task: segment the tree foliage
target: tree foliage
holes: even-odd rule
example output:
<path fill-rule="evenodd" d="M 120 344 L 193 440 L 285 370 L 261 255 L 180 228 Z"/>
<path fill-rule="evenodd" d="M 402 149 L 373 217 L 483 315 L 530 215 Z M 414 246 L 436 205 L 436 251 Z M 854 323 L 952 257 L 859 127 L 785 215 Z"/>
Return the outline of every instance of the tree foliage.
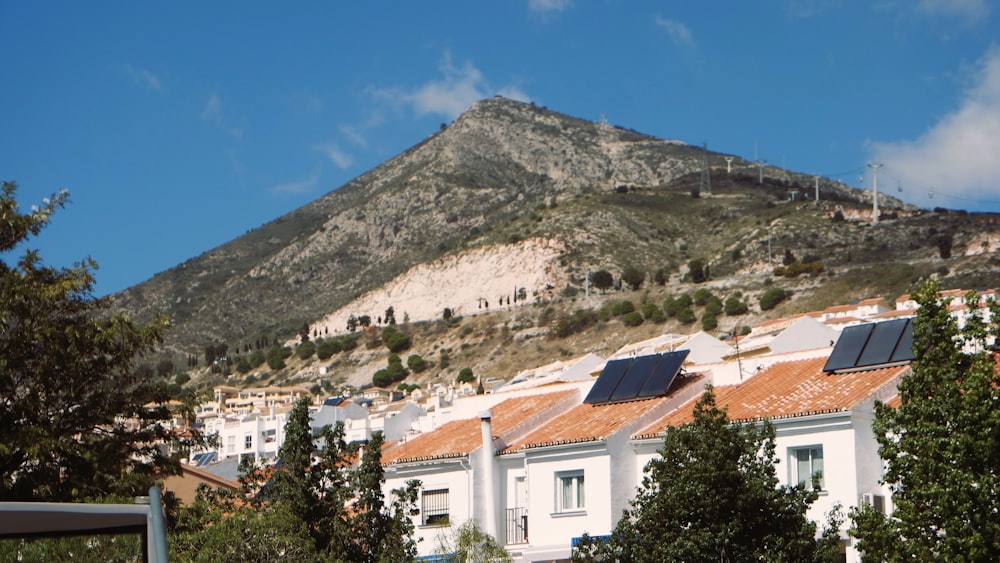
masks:
<path fill-rule="evenodd" d="M 633 291 L 640 289 L 645 279 L 645 272 L 634 266 L 628 266 L 623 270 L 622 277 L 622 281 L 630 286 Z"/>
<path fill-rule="evenodd" d="M 408 515 L 415 506 L 419 482 L 410 480 L 403 488 L 392 491 L 389 504 L 383 495 L 384 475 L 381 463 L 382 434 L 377 431 L 363 447 L 345 442 L 343 423 L 325 427 L 315 436 L 309 424 L 309 398 L 304 398 L 291 409 L 285 429 L 286 438 L 279 452 L 281 464 L 263 470 L 249 463 L 241 465 L 242 490 L 234 495 L 203 489 L 194 505 L 181 509 L 172 536 L 174 559 L 198 561 L 271 561 L 278 560 L 311 561 L 391 562 L 412 560 L 416 554 L 413 527 Z M 356 468 L 351 462 L 360 458 Z"/>
<path fill-rule="evenodd" d="M 772 309 L 782 302 L 788 297 L 790 292 L 778 287 L 771 287 L 763 293 L 759 300 L 759 304 L 762 311 Z"/>
<path fill-rule="evenodd" d="M 611 288 L 614 284 L 614 280 L 612 274 L 606 270 L 599 270 L 594 272 L 590 273 L 590 283 L 592 284 L 598 289 L 603 292 Z"/>
<path fill-rule="evenodd" d="M 884 479 L 892 491 L 894 511 L 888 518 L 869 505 L 853 511 L 854 526 L 850 533 L 857 538 L 865 561 L 939 560 L 946 561 L 1000 561 L 1000 427 L 1000 379 L 995 352 L 988 351 L 1000 335 L 1000 307 L 992 300 L 985 309 L 979 306 L 979 296 L 971 292 L 965 300 L 970 312 L 961 328 L 949 311 L 950 300 L 939 298 L 939 285 L 927 282 L 913 295 L 919 305 L 914 327 L 914 364 L 899 386 L 900 406 L 896 409 L 880 403 L 876 405 L 874 428 L 887 467 Z"/>
<path fill-rule="evenodd" d="M 730 423 L 724 409 L 716 407 L 714 392 L 709 388 L 695 405 L 693 422 L 667 430 L 660 456 L 649 462 L 639 492 L 606 542 L 587 542 L 575 555 L 576 560 L 652 562 L 669 561 L 824 561 L 838 548 L 836 533 L 827 534 L 820 543 L 815 539 L 816 525 L 805 517 L 805 512 L 818 496 L 814 489 L 805 485 L 779 486 L 775 468 L 774 428 L 768 423 Z"/>
<path fill-rule="evenodd" d="M 468 562 L 487 563 L 510 563 L 512 558 L 505 548 L 492 536 L 481 529 L 475 520 L 469 520 L 461 525 L 449 536 L 442 535 L 439 539 L 439 543 L 434 552 L 441 557 L 441 561 L 449 563 L 464 563 Z"/>
<path fill-rule="evenodd" d="M 162 390 L 136 369 L 136 359 L 156 348 L 168 323 L 164 317 L 143 326 L 134 324 L 124 313 L 110 314 L 110 299 L 92 297 L 95 264 L 90 258 L 69 268 L 45 267 L 36 251 L 26 250 L 17 262 L 10 265 L 5 259 L 45 227 L 56 209 L 64 206 L 69 196 L 64 190 L 22 214 L 15 199 L 16 183 L 3 181 L 0 196 L 0 273 L 0 500 L 38 500 L 61 501 L 118 494 L 129 496 L 146 493 L 155 475 L 178 470 L 176 464 L 163 456 L 154 444 L 167 438 L 165 430 L 155 422 L 168 417 L 167 408 L 144 406 L 167 399 Z"/>

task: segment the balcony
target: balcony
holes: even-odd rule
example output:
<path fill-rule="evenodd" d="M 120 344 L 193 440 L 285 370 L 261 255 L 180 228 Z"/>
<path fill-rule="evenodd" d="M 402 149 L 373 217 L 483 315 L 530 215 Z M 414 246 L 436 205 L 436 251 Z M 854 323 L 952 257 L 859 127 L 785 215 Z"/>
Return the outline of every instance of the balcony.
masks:
<path fill-rule="evenodd" d="M 524 544 L 528 542 L 528 520 L 527 509 L 523 507 L 511 508 L 506 510 L 506 545 L 519 544 Z"/>

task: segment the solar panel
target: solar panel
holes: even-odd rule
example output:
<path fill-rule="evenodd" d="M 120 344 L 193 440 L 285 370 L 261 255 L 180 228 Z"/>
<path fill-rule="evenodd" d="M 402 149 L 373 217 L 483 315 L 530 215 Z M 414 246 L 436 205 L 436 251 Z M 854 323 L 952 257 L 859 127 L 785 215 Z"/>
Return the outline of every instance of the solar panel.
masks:
<path fill-rule="evenodd" d="M 583 402 L 591 404 L 607 402 L 610 398 L 616 387 L 618 386 L 632 361 L 631 359 L 609 360 L 604 369 L 593 386 Z"/>
<path fill-rule="evenodd" d="M 855 365 L 859 367 L 889 363 L 902 334 L 903 330 L 908 323 L 908 319 L 897 319 L 875 324 L 871 334 Z"/>
<path fill-rule="evenodd" d="M 903 330 L 902 334 L 893 354 L 891 358 L 891 362 L 907 361 L 911 361 L 915 359 L 915 355 L 913 351 L 913 324 L 912 319 L 907 319 L 907 323 Z"/>
<path fill-rule="evenodd" d="M 688 350 L 680 350 L 662 354 L 660 360 L 655 367 L 638 393 L 637 398 L 647 398 L 659 396 L 665 394 L 673 381 L 679 372 L 690 351 Z"/>
<path fill-rule="evenodd" d="M 828 371 L 833 371 L 855 367 L 862 351 L 875 325 L 869 323 L 844 328 L 823 370 Z"/>
<path fill-rule="evenodd" d="M 629 367 L 619 384 L 608 400 L 614 402 L 635 399 L 648 378 L 660 360 L 661 356 L 657 354 L 644 356 L 636 357 Z"/>

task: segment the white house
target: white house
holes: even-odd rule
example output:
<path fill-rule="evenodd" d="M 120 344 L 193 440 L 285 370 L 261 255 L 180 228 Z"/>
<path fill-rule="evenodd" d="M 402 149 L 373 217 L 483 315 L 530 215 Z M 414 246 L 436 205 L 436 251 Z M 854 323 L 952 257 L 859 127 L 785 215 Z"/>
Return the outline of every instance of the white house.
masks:
<path fill-rule="evenodd" d="M 705 378 L 700 374 L 677 377 L 666 395 L 648 399 L 606 404 L 580 404 L 546 423 L 502 451 L 498 458 L 505 527 L 496 536 L 519 561 L 569 560 L 573 539 L 585 532 L 597 536 L 608 534 L 635 493 L 636 458 L 631 443 L 632 434 L 652 421 L 677 408 L 702 391 Z"/>
<path fill-rule="evenodd" d="M 411 516 L 415 527 L 419 555 L 424 556 L 434 553 L 440 542 L 466 521 L 475 519 L 483 529 L 495 535 L 502 512 L 498 500 L 504 494 L 496 465 L 495 452 L 560 413 L 579 403 L 581 394 L 577 388 L 562 391 L 509 398 L 479 413 L 478 417 L 453 420 L 432 431 L 389 446 L 383 452 L 382 460 L 385 470 L 384 494 L 403 485 L 412 478 L 422 482 L 417 512 Z"/>
<path fill-rule="evenodd" d="M 716 404 L 727 409 L 730 420 L 757 422 L 766 418 L 772 422 L 776 433 L 776 453 L 779 459 L 778 478 L 784 484 L 810 482 L 812 472 L 822 471 L 820 496 L 806 516 L 821 525 L 835 504 L 840 504 L 845 510 L 863 500 L 875 503 L 888 511 L 888 493 L 880 483 L 883 467 L 872 428 L 874 401 L 887 401 L 896 396 L 898 381 L 910 371 L 909 365 L 863 367 L 842 373 L 823 372 L 828 357 L 820 357 L 776 364 L 741 384 L 716 388 Z M 647 463 L 659 454 L 665 427 L 680 425 L 693 420 L 693 400 L 637 433 L 633 443 L 640 472 L 632 478 L 638 483 Z M 847 561 L 859 561 L 860 557 L 850 544 L 845 525 L 841 532 Z"/>

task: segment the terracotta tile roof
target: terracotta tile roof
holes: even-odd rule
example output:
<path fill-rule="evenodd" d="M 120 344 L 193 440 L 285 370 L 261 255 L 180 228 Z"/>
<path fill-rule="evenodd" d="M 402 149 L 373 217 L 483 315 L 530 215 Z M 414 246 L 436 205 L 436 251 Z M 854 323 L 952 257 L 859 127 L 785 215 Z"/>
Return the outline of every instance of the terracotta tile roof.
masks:
<path fill-rule="evenodd" d="M 717 405 L 727 407 L 729 417 L 732 421 L 787 418 L 848 410 L 877 392 L 909 370 L 910 366 L 899 366 L 836 374 L 826 374 L 822 370 L 828 358 L 824 357 L 778 363 L 741 384 L 715 388 Z M 693 420 L 694 399 L 638 433 L 636 437 L 647 438 L 661 434 L 665 426 L 677 426 Z"/>
<path fill-rule="evenodd" d="M 434 430 L 417 436 L 409 441 L 396 443 L 393 447 L 383 450 L 382 464 L 387 465 L 408 462 L 463 457 L 482 446 L 481 422 L 479 418 L 471 418 L 449 422 Z M 492 430 L 495 436 L 504 436 L 514 430 L 526 420 L 546 410 L 554 408 L 561 402 L 570 399 L 578 390 L 566 390 L 558 392 L 512 398 L 492 407 Z"/>
<path fill-rule="evenodd" d="M 652 399 L 600 405 L 582 404 L 561 415 L 509 446 L 501 453 L 508 453 L 541 447 L 564 444 L 598 441 L 602 440 L 613 434 L 648 412 L 663 408 L 684 390 L 703 380 L 701 373 L 676 378 L 668 395 Z"/>

